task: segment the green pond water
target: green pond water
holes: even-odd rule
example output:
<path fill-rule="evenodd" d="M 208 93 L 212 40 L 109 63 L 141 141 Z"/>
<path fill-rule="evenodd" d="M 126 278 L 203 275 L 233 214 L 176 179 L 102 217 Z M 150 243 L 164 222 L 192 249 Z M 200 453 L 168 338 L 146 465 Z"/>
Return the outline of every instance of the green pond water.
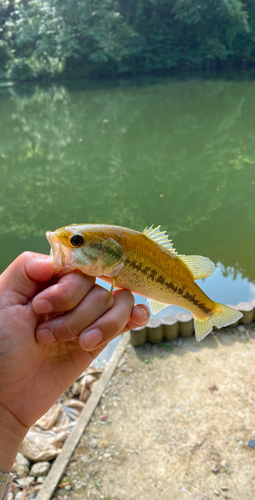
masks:
<path fill-rule="evenodd" d="M 142 231 L 145 226 L 160 224 L 173 240 L 175 247 L 179 253 L 209 256 L 217 265 L 214 275 L 199 283 L 213 300 L 234 304 L 255 299 L 255 81 L 247 79 L 231 81 L 225 79 L 207 80 L 193 78 L 180 80 L 176 79 L 131 81 L 125 80 L 109 83 L 54 85 L 46 88 L 37 86 L 0 87 L 0 253 L 1 271 L 24 249 L 48 254 L 49 246 L 44 235 L 46 230 L 52 230 L 71 223 L 105 223 L 121 225 Z M 176 308 L 162 310 L 161 315 L 176 313 Z"/>

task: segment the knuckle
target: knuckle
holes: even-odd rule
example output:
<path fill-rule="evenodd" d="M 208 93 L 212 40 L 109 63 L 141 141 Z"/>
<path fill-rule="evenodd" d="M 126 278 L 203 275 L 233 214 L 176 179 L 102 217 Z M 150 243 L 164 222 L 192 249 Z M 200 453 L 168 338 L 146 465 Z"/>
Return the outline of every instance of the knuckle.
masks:
<path fill-rule="evenodd" d="M 73 309 L 76 305 L 72 292 L 68 291 L 67 291 L 61 295 L 62 296 L 58 298 L 59 306 L 61 302 L 61 305 L 64 310 L 68 310 Z"/>
<path fill-rule="evenodd" d="M 32 253 L 34 252 L 29 251 L 25 251 L 21 253 L 19 257 L 23 259 L 27 259 L 32 258 L 34 254 Z"/>
<path fill-rule="evenodd" d="M 125 325 L 125 322 L 121 316 L 117 315 L 116 315 L 111 318 L 111 322 L 110 326 L 112 331 L 116 333 L 122 330 L 122 329 Z"/>
<path fill-rule="evenodd" d="M 52 332 L 55 337 L 58 341 L 68 341 L 74 338 L 78 335 L 74 326 L 75 325 L 68 321 L 63 321 L 63 320 L 59 318 L 55 323 L 54 328 L 52 328 Z"/>
<path fill-rule="evenodd" d="M 118 300 L 122 301 L 124 303 L 125 301 L 126 306 L 130 306 L 132 308 L 134 305 L 134 298 L 133 294 L 128 290 L 124 289 L 122 290 L 117 290 L 115 293 L 118 298 Z"/>
<path fill-rule="evenodd" d="M 125 290 L 125 292 L 129 297 L 131 307 L 133 307 L 135 302 L 134 296 L 133 295 L 129 290 Z"/>
<path fill-rule="evenodd" d="M 77 275 L 78 279 L 79 279 L 81 284 L 83 284 L 84 280 L 85 282 L 89 282 L 92 285 L 96 284 L 95 283 L 96 278 L 93 276 L 87 275 L 82 272 L 83 271 L 77 270 L 75 272 Z"/>
<path fill-rule="evenodd" d="M 95 285 L 94 288 L 94 293 L 96 296 L 97 300 L 97 304 L 103 308 L 107 305 L 107 309 L 112 306 L 113 302 L 112 296 L 109 302 L 108 299 L 109 295 L 109 291 L 105 289 L 98 285 Z"/>
<path fill-rule="evenodd" d="M 16 261 L 22 264 L 27 262 L 33 258 L 34 257 L 34 253 L 29 251 L 24 251 L 26 252 L 22 252 L 17 258 Z"/>

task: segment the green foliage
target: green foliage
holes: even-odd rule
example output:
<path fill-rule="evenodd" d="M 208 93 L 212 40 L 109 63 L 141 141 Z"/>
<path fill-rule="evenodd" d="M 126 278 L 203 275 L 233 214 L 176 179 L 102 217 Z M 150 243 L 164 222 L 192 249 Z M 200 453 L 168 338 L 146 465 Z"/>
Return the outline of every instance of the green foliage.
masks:
<path fill-rule="evenodd" d="M 10 50 L 8 42 L 8 40 L 5 36 L 6 26 L 8 20 L 14 9 L 14 7 L 13 2 L 11 2 L 7 0 L 0 0 L 0 74 L 4 73 L 5 68 L 5 64 L 6 64 L 10 56 Z"/>
<path fill-rule="evenodd" d="M 117 63 L 137 49 L 138 37 L 130 27 L 126 24 L 121 15 L 116 9 L 114 0 L 93 0 L 82 2 L 75 0 L 16 0 L 14 9 L 4 23 L 5 35 L 5 44 L 8 39 L 9 59 L 7 66 L 8 77 L 15 80 L 30 80 L 36 78 L 43 78 L 52 77 L 62 72 L 65 66 L 70 67 L 66 62 L 71 60 L 74 67 L 80 64 L 91 66 L 105 65 L 109 63 Z"/>
<path fill-rule="evenodd" d="M 127 2 L 121 1 L 121 10 L 136 29 L 143 41 L 142 49 L 136 58 L 136 66 L 145 71 L 165 69 L 172 67 L 184 68 L 197 67 L 208 67 L 208 63 L 216 64 L 227 59 L 231 60 L 235 55 L 233 44 L 240 34 L 247 40 L 251 29 L 248 22 L 248 15 L 245 9 L 245 5 L 239 0 L 140 0 L 136 5 L 132 1 L 133 16 L 128 13 Z M 250 5 L 251 10 L 255 8 Z"/>
<path fill-rule="evenodd" d="M 203 1 L 183 0 L 177 0 L 172 11 L 175 17 L 175 20 L 179 22 L 181 31 L 185 34 L 181 45 L 183 54 L 190 53 L 195 49 L 198 58 L 201 62 L 219 60 L 224 60 L 233 55 L 233 43 L 239 34 L 245 34 L 249 33 L 249 27 L 247 19 L 247 14 L 243 9 L 243 5 L 241 1 L 237 0 L 209 0 Z"/>
<path fill-rule="evenodd" d="M 7 77 L 13 80 L 30 80 L 38 78 L 52 77 L 63 70 L 63 65 L 56 35 L 58 28 L 58 19 L 51 0 L 13 0 L 13 5 L 15 9 L 10 12 L 10 16 L 6 21 L 4 27 L 4 39 L 8 41 L 9 55 L 8 61 L 6 67 Z"/>
<path fill-rule="evenodd" d="M 123 73 L 140 73 L 173 69 L 218 67 L 223 64 L 246 64 L 253 63 L 255 56 L 255 5 L 253 1 L 235 0 L 128 0 L 29 0 L 2 0 L 0 4 L 0 71 L 4 69 L 8 78 L 14 80 L 50 79 L 62 75 L 67 78 L 82 77 L 99 74 L 104 75 Z"/>

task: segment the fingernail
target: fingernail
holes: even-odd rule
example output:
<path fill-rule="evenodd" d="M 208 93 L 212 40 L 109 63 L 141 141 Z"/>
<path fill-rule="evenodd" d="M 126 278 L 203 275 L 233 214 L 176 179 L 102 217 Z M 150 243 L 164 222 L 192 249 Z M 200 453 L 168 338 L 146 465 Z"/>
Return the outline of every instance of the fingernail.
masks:
<path fill-rule="evenodd" d="M 38 343 L 43 344 L 49 344 L 56 343 L 56 340 L 52 333 L 49 329 L 41 329 L 43 330 L 38 330 L 36 333 L 36 339 Z"/>
<path fill-rule="evenodd" d="M 52 312 L 53 310 L 52 306 L 48 301 L 43 299 L 38 299 L 40 300 L 34 300 L 33 304 L 33 308 L 36 313 L 41 314 L 48 314 Z"/>
<path fill-rule="evenodd" d="M 93 329 L 91 330 L 86 332 L 82 332 L 79 336 L 79 344 L 82 349 L 91 349 L 95 347 L 97 345 L 103 340 L 103 336 L 102 332 L 98 329 Z"/>
<path fill-rule="evenodd" d="M 141 313 L 143 320 L 145 321 L 149 318 L 149 314 L 147 310 L 148 309 L 142 308 L 144 307 L 139 307 L 139 309 Z"/>

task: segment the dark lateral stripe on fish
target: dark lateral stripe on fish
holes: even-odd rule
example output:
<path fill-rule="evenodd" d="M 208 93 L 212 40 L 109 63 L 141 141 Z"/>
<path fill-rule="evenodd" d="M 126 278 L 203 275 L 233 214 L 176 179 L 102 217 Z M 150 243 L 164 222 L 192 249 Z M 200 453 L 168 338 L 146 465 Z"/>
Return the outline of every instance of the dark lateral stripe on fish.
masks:
<path fill-rule="evenodd" d="M 162 276 L 158 276 L 156 280 L 158 282 L 161 284 L 165 284 L 165 278 Z"/>
<path fill-rule="evenodd" d="M 155 280 L 155 276 L 157 275 L 157 271 L 152 269 L 148 266 L 144 267 L 145 268 L 141 267 L 144 265 L 141 263 L 136 263 L 135 261 L 131 261 L 128 259 L 126 259 L 125 264 L 129 265 L 132 268 L 138 271 L 140 271 L 149 278 L 153 281 Z M 163 276 L 162 279 L 164 280 Z"/>
<path fill-rule="evenodd" d="M 204 312 L 207 314 L 211 314 L 212 313 L 212 309 L 208 308 L 205 304 L 196 299 L 195 297 L 191 295 L 188 292 L 182 296 L 185 298 L 188 298 L 192 303 L 198 307 Z"/>
<path fill-rule="evenodd" d="M 201 302 L 193 295 L 189 292 L 184 292 L 184 289 L 174 285 L 172 282 L 166 282 L 164 276 L 158 275 L 156 281 L 170 289 L 175 293 L 177 293 L 183 297 L 183 298 L 188 300 L 198 307 L 207 314 L 211 314 L 212 310 L 206 306 L 203 302 Z M 141 263 L 137 263 L 126 258 L 126 263 L 132 268 L 137 270 L 148 276 L 154 282 L 158 271 L 151 269 L 147 266 L 143 268 Z"/>
<path fill-rule="evenodd" d="M 207 314 L 209 314 L 213 311 L 211 309 L 207 307 L 204 303 L 199 301 L 196 297 L 188 292 L 184 292 L 183 288 L 179 288 L 172 283 L 170 282 L 165 282 L 165 286 L 166 286 L 183 297 L 183 298 L 188 300 L 198 307 L 204 312 Z"/>
<path fill-rule="evenodd" d="M 148 277 L 152 279 L 153 282 L 155 279 L 156 274 L 157 276 L 157 271 L 153 270 L 152 270 Z"/>
<path fill-rule="evenodd" d="M 142 263 L 138 263 L 138 265 L 135 261 L 131 261 L 127 258 L 126 257 L 125 264 L 126 264 L 130 266 L 132 268 L 137 270 L 138 271 L 142 271 L 143 273 L 142 268 Z M 147 272 L 146 273 L 147 275 Z"/>

